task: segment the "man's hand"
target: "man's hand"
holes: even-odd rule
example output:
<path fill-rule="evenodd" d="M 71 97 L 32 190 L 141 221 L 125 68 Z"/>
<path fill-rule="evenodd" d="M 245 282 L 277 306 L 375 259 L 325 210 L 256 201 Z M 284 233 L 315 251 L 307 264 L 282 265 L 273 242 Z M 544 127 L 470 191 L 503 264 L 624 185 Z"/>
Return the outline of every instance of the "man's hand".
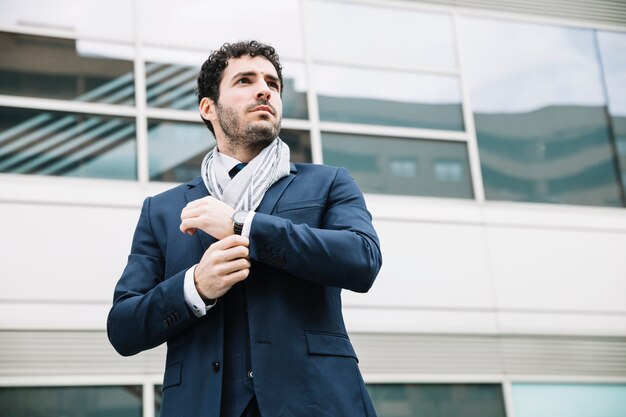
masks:
<path fill-rule="evenodd" d="M 233 228 L 232 216 L 234 212 L 233 208 L 211 196 L 208 196 L 201 199 L 195 200 L 187 204 L 181 213 L 181 221 L 180 230 L 184 233 L 192 235 L 199 229 L 219 240 L 231 235 L 234 233 Z"/>
<path fill-rule="evenodd" d="M 197 290 L 200 295 L 205 301 L 218 298 L 225 294 L 234 284 L 247 278 L 249 274 L 250 262 L 248 258 L 249 250 L 248 251 L 249 241 L 247 238 L 237 235 L 231 235 L 222 240 L 215 242 L 207 249 L 195 270 L 194 281 Z"/>

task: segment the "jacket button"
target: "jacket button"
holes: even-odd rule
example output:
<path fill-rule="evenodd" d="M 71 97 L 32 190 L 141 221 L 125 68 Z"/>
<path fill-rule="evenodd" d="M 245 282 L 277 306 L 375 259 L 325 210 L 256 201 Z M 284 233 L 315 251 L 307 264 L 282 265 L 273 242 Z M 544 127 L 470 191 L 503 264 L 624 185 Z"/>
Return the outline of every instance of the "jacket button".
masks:
<path fill-rule="evenodd" d="M 216 361 L 214 361 L 213 363 L 212 361 L 212 366 L 214 373 L 218 373 L 220 369 L 220 363 Z"/>
<path fill-rule="evenodd" d="M 252 379 L 253 377 L 253 372 L 251 369 L 247 374 L 248 378 Z"/>

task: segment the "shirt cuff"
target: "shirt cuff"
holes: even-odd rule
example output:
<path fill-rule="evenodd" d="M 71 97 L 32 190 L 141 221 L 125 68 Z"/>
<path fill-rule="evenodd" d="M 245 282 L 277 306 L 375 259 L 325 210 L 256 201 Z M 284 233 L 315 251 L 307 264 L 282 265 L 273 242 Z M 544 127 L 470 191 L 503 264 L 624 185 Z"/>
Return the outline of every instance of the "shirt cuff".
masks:
<path fill-rule="evenodd" d="M 242 229 L 241 236 L 248 238 L 249 238 L 251 228 L 251 224 L 254 217 L 255 213 L 254 211 L 249 211 L 244 222 L 243 228 Z"/>
<path fill-rule="evenodd" d="M 200 317 L 204 316 L 209 309 L 216 305 L 217 299 L 212 304 L 207 306 L 202 299 L 195 286 L 194 275 L 197 264 L 187 270 L 184 279 L 184 298 L 187 305 L 191 309 L 195 316 Z"/>

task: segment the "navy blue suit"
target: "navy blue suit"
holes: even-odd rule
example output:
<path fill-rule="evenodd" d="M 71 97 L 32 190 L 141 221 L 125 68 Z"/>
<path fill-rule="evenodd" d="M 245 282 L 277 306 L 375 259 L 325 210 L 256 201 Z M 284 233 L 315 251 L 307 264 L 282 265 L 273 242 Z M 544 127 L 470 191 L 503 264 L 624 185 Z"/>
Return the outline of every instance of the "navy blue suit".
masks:
<path fill-rule="evenodd" d="M 341 310 L 341 288 L 363 293 L 369 290 L 380 268 L 382 262 L 378 239 L 360 191 L 345 169 L 309 164 L 292 164 L 290 175 L 281 179 L 269 189 L 257 210 L 250 231 L 250 258 L 252 264 L 249 277 L 234 287 L 245 294 L 250 343 L 248 353 L 254 373 L 253 389 L 263 417 L 371 417 L 375 414 L 357 365 L 357 358 L 346 332 Z M 127 265 L 115 289 L 114 302 L 108 318 L 108 336 L 113 346 L 121 355 L 132 355 L 167 342 L 168 347 L 163 387 L 162 416 L 219 417 L 225 358 L 231 353 L 224 351 L 224 312 L 228 310 L 228 292 L 204 317 L 198 318 L 189 309 L 184 298 L 183 285 L 185 272 L 198 261 L 215 239 L 200 230 L 193 237 L 179 231 L 181 211 L 188 202 L 207 196 L 207 191 L 200 177 L 190 182 L 145 200 L 135 234 Z"/>

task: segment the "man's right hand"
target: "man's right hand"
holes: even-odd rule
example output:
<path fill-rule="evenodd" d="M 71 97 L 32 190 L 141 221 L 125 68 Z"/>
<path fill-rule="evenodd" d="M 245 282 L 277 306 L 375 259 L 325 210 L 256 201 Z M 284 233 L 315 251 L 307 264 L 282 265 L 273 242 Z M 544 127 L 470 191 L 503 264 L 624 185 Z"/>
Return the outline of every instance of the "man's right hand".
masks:
<path fill-rule="evenodd" d="M 249 242 L 248 238 L 238 235 L 231 235 L 223 239 L 214 243 L 207 249 L 195 270 L 194 277 L 194 283 L 199 294 L 205 301 L 219 298 L 227 292 L 234 284 L 247 278 L 249 274 L 251 264 L 248 258 L 249 252 Z"/>

